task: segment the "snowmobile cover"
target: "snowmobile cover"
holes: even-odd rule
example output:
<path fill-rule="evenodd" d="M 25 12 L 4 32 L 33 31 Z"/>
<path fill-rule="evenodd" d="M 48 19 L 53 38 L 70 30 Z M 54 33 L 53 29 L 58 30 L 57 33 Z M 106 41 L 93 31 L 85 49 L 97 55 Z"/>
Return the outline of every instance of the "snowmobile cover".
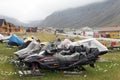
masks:
<path fill-rule="evenodd" d="M 19 50 L 26 48 L 31 42 L 32 41 L 26 41 L 28 42 L 24 42 L 22 45 L 18 46 Z"/>
<path fill-rule="evenodd" d="M 17 43 L 15 44 L 20 45 L 24 43 L 24 41 L 22 40 L 14 34 L 10 37 L 10 38 L 8 42 L 9 46 L 10 45 L 13 43 Z"/>
<path fill-rule="evenodd" d="M 0 35 L 0 39 L 4 37 L 1 33 Z"/>
<path fill-rule="evenodd" d="M 102 44 L 94 38 L 90 38 L 90 39 L 81 40 L 76 42 L 71 43 L 71 45 L 76 46 L 83 45 L 89 48 L 99 48 L 97 49 L 101 52 L 108 51 L 107 47 Z"/>
<path fill-rule="evenodd" d="M 58 48 L 68 48 L 69 46 L 72 42 L 71 40 L 67 39 L 65 39 L 65 40 L 61 42 L 58 46 Z"/>
<path fill-rule="evenodd" d="M 41 48 L 40 42 L 39 44 L 36 40 L 33 40 L 27 47 L 16 52 L 13 53 L 19 56 L 21 56 L 28 53 L 32 53 L 34 51 L 39 51 Z"/>
<path fill-rule="evenodd" d="M 1 39 L 4 43 L 4 41 L 9 39 L 11 36 L 3 36 L 1 33 L 0 36 L 0 41 Z"/>

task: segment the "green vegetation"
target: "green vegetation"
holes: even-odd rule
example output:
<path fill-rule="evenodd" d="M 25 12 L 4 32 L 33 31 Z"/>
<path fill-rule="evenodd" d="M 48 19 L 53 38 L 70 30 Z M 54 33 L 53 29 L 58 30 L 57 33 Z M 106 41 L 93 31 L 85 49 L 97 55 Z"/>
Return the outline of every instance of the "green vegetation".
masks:
<path fill-rule="evenodd" d="M 23 33 L 25 34 L 16 33 L 19 37 L 23 38 L 24 36 L 27 37 L 32 37 L 32 36 L 36 38 L 41 40 L 41 42 L 50 41 L 55 41 L 55 40 L 57 36 L 61 38 L 61 39 L 65 39 L 65 36 L 58 34 L 55 35 L 55 34 L 44 32 L 40 32 L 38 33 Z"/>
<path fill-rule="evenodd" d="M 44 73 L 47 75 L 40 77 L 22 77 L 18 75 L 13 64 L 12 65 L 9 61 L 10 56 L 13 55 L 14 50 L 15 51 L 17 51 L 17 47 L 12 48 L 8 48 L 7 45 L 8 44 L 0 43 L 0 80 L 57 80 L 55 79 L 60 80 L 119 80 L 120 78 L 119 73 L 120 75 L 120 52 L 110 53 L 104 54 L 106 55 L 101 56 L 101 60 L 108 60 L 108 62 L 101 62 L 97 61 L 95 65 L 95 68 L 92 68 L 88 66 L 89 65 L 84 66 L 87 70 L 87 71 L 82 73 L 78 75 L 65 75 L 61 72 L 57 72 L 47 71 L 45 69 Z M 38 37 L 42 40 L 40 41 L 46 41 L 53 40 L 54 42 L 55 36 L 56 35 L 48 34 L 47 35 L 47 36 L 43 33 L 41 34 L 36 34 L 36 37 Z M 32 35 L 30 34 L 25 34 L 28 35 Z M 62 38 L 64 38 L 63 35 Z"/>
<path fill-rule="evenodd" d="M 56 37 L 58 37 L 62 39 L 63 40 L 69 36 L 65 36 L 60 34 L 54 34 L 46 32 L 40 32 L 38 33 L 24 33 L 26 34 L 15 33 L 21 38 L 25 37 L 23 36 L 27 37 L 31 37 L 32 36 L 36 38 L 41 40 L 41 42 L 52 41 L 53 43 L 56 39 Z M 82 39 L 76 36 L 75 38 L 74 36 L 74 39 L 75 41 L 80 40 Z M 47 35 L 47 36 L 46 37 L 46 35 Z"/>

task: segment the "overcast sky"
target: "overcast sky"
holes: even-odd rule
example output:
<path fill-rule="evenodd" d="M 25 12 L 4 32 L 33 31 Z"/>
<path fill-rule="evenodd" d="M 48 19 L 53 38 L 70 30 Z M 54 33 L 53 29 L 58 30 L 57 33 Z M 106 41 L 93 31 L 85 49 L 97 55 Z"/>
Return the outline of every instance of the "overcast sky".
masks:
<path fill-rule="evenodd" d="M 39 20 L 43 19 L 47 16 L 56 11 L 63 10 L 68 8 L 72 8 L 85 5 L 88 4 L 96 2 L 100 2 L 104 0 L 0 0 L 0 15 L 3 15 L 8 16 L 13 18 L 17 18 L 19 20 L 24 22 L 28 22 L 34 20 Z"/>

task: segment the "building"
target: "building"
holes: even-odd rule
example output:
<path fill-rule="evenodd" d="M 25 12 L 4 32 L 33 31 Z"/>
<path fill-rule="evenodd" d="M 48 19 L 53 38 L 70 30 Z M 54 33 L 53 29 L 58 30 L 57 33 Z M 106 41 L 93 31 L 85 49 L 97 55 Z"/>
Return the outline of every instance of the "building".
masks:
<path fill-rule="evenodd" d="M 2 33 L 3 34 L 8 32 L 9 30 L 8 31 L 9 26 L 7 22 L 6 23 L 5 19 L 0 19 L 0 33 Z"/>
<path fill-rule="evenodd" d="M 94 33 L 93 29 L 87 26 L 82 28 L 81 29 L 81 35 L 85 36 L 89 36 L 93 37 Z"/>
<path fill-rule="evenodd" d="M 56 31 L 56 29 L 51 27 L 38 27 L 37 30 L 37 32 L 42 32 L 55 33 Z"/>
<path fill-rule="evenodd" d="M 14 24 L 8 22 L 4 19 L 0 19 L 0 34 L 13 34 L 15 32 L 21 32 L 21 33 L 25 32 L 23 28 L 19 26 L 15 26 Z"/>
<path fill-rule="evenodd" d="M 10 23 L 8 23 L 9 27 L 8 28 L 8 32 L 9 34 L 13 34 L 15 31 L 16 26 L 14 24 Z"/>
<path fill-rule="evenodd" d="M 4 19 L 0 19 L 0 33 L 3 34 L 7 34 L 5 33 L 10 34 L 15 32 L 15 25 L 11 23 L 6 22 L 6 20 Z"/>
<path fill-rule="evenodd" d="M 105 27 L 100 30 L 99 33 L 101 36 L 101 37 L 110 38 L 117 38 L 115 39 L 120 38 L 120 26 L 115 26 L 117 27 Z"/>
<path fill-rule="evenodd" d="M 26 32 L 37 32 L 37 27 L 27 27 Z"/>

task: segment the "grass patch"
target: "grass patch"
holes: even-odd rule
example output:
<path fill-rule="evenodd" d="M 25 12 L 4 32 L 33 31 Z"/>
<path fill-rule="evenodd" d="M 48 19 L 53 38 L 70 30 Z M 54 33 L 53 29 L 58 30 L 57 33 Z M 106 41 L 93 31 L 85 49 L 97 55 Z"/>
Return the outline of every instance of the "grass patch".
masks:
<path fill-rule="evenodd" d="M 40 33 L 32 33 L 18 34 L 17 32 L 17 35 L 21 38 L 23 38 L 23 36 L 29 37 L 33 36 L 38 39 L 39 39 L 43 42 L 48 41 L 52 41 L 52 42 L 56 40 L 56 36 L 60 37 L 62 40 L 66 38 L 67 37 L 59 34 L 56 34 L 55 36 L 55 34 L 43 32 L 38 32 Z"/>

